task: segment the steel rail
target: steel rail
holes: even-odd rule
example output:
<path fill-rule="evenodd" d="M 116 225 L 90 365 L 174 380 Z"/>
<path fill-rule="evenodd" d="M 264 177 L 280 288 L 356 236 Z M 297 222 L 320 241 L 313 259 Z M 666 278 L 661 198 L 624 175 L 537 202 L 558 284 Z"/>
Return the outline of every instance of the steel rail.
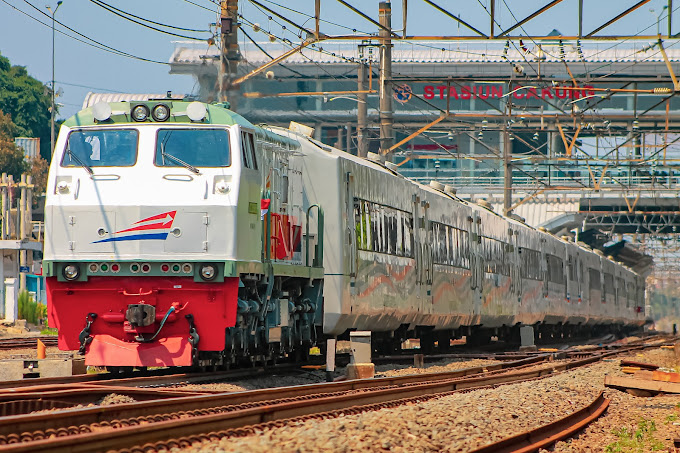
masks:
<path fill-rule="evenodd" d="M 2 440 L 11 444 L 0 446 L 0 451 L 33 451 L 44 448 L 53 451 L 94 451 L 124 448 L 131 445 L 140 445 L 147 442 L 159 442 L 175 436 L 192 436 L 211 431 L 318 413 L 321 409 L 342 410 L 356 405 L 383 404 L 410 398 L 429 398 L 436 395 L 535 379 L 551 375 L 556 371 L 561 371 L 589 364 L 609 356 L 647 347 L 656 347 L 659 343 L 620 349 L 588 358 L 527 371 L 513 371 L 503 374 L 503 369 L 512 368 L 513 364 L 503 363 L 488 368 L 485 376 L 462 377 L 474 372 L 485 371 L 483 366 L 452 372 L 350 381 L 214 395 L 102 407 L 64 410 L 50 413 L 0 418 L 0 429 L 3 433 Z M 544 355 L 516 362 L 515 366 L 524 367 L 533 366 L 550 356 Z M 103 423 L 93 428 L 86 426 L 83 433 L 81 424 L 91 424 L 98 421 Z M 70 426 L 55 429 L 61 421 L 68 421 Z M 22 435 L 16 433 L 16 425 L 21 425 Z M 138 419 L 120 420 L 137 414 Z M 427 378 L 440 380 L 422 383 Z M 22 439 L 36 439 L 20 443 Z"/>
<path fill-rule="evenodd" d="M 463 379 L 469 376 L 481 376 L 486 372 L 487 376 L 522 367 L 534 366 L 548 359 L 548 354 L 510 363 L 501 363 L 484 367 L 480 366 L 447 372 L 379 378 L 364 380 L 354 380 L 289 387 L 283 387 L 240 392 L 225 393 L 140 402 L 115 405 L 78 408 L 52 412 L 48 414 L 26 414 L 9 417 L 0 417 L 0 438 L 16 433 L 16 427 L 20 424 L 22 432 L 33 432 L 70 426 L 157 415 L 163 413 L 171 413 L 189 410 L 205 410 L 217 407 L 249 404 L 286 398 L 299 398 L 322 394 L 363 391 L 379 388 L 412 386 L 426 380 L 439 381 L 459 379 L 459 386 L 470 385 Z"/>
<path fill-rule="evenodd" d="M 110 430 L 100 430 L 63 437 L 59 437 L 4 445 L 0 445 L 0 451 L 22 452 L 43 450 L 53 452 L 82 452 L 105 451 L 160 441 L 178 436 L 189 436 L 222 429 L 234 428 L 276 420 L 286 419 L 313 414 L 323 411 L 345 409 L 356 406 L 382 404 L 399 400 L 451 394 L 452 392 L 496 385 L 520 382 L 552 374 L 551 368 L 550 369 L 514 372 L 487 377 L 476 377 L 464 379 L 455 379 L 390 388 L 381 388 L 376 390 L 355 392 L 327 393 L 304 399 L 288 398 L 273 401 L 267 400 L 254 407 L 248 403 L 234 408 L 225 408 L 226 412 L 188 417 L 177 414 L 174 419 L 145 424 L 135 424 Z"/>
<path fill-rule="evenodd" d="M 542 448 L 546 448 L 558 441 L 568 438 L 582 429 L 605 412 L 609 405 L 610 400 L 605 398 L 602 391 L 593 402 L 577 411 L 553 422 L 501 440 L 471 451 L 470 453 L 525 453 L 537 451 Z"/>
<path fill-rule="evenodd" d="M 124 387 L 155 387 L 231 379 L 257 376 L 266 371 L 281 372 L 293 371 L 299 368 L 295 365 L 289 364 L 281 364 L 271 367 L 259 367 L 226 371 L 198 373 L 173 373 L 170 369 L 142 372 L 146 375 L 127 377 L 121 377 L 115 374 L 92 374 L 28 379 L 7 381 L 0 382 L 0 395 L 4 392 L 15 392 L 17 388 L 44 386 L 64 384 L 73 384 L 114 385 Z"/>

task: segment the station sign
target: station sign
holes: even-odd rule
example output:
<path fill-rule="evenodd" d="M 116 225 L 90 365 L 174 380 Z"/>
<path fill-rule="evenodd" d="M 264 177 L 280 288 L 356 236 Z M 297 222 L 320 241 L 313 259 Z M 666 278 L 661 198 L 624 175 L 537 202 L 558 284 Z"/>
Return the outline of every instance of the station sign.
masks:
<path fill-rule="evenodd" d="M 428 100 L 435 99 L 446 99 L 446 98 L 467 100 L 476 98 L 481 99 L 497 99 L 505 97 L 509 95 L 516 99 L 578 99 L 583 97 L 596 95 L 592 85 L 583 85 L 580 90 L 564 89 L 572 86 L 554 86 L 548 87 L 520 86 L 513 86 L 511 90 L 507 90 L 507 86 L 502 84 L 485 84 L 457 85 L 425 85 L 423 88 L 423 98 Z"/>
<path fill-rule="evenodd" d="M 29 273 L 30 271 L 30 270 L 29 266 L 20 266 L 19 268 L 19 272 L 22 273 Z"/>

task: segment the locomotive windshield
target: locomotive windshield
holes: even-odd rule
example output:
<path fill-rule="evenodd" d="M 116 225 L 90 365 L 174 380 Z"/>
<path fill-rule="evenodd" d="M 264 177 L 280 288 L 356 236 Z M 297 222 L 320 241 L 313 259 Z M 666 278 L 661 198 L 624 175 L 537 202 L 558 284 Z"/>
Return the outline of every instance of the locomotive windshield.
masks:
<path fill-rule="evenodd" d="M 205 128 L 183 129 L 176 128 L 174 129 L 160 129 L 157 134 L 155 158 L 154 162 L 156 166 L 171 167 L 183 166 L 191 170 L 194 167 L 225 167 L 230 166 L 229 137 L 227 129 L 209 129 Z"/>
<path fill-rule="evenodd" d="M 68 139 L 66 151 L 63 156 L 61 166 L 66 167 L 81 166 L 89 170 L 89 167 L 109 167 L 114 166 L 118 167 L 135 166 L 137 155 L 138 131 L 133 129 L 127 129 L 115 130 L 107 129 L 105 130 L 87 130 L 71 132 Z"/>

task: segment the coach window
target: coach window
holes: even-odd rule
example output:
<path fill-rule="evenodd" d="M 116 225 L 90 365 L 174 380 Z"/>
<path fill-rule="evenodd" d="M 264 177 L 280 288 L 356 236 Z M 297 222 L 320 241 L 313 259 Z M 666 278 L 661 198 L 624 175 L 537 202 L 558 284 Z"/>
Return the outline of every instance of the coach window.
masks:
<path fill-rule="evenodd" d="M 134 129 L 124 129 L 114 130 L 109 129 L 105 130 L 92 130 L 72 131 L 69 135 L 66 149 L 61 162 L 62 167 L 84 166 L 89 167 L 127 167 L 135 165 L 137 158 L 138 131 Z"/>
<path fill-rule="evenodd" d="M 551 283 L 564 284 L 565 282 L 564 276 L 563 261 L 562 259 L 556 256 L 547 254 L 548 279 Z"/>
<path fill-rule="evenodd" d="M 541 280 L 541 267 L 540 263 L 541 259 L 541 253 L 537 251 L 525 248 L 521 248 L 519 252 L 521 259 L 521 277 L 526 279 Z"/>
<path fill-rule="evenodd" d="M 627 285 L 627 305 L 625 305 L 629 308 L 634 305 L 635 297 L 635 286 L 633 282 L 628 282 Z"/>
<path fill-rule="evenodd" d="M 601 279 L 599 270 L 591 268 L 588 269 L 589 275 L 589 289 L 594 290 L 601 290 Z"/>
<path fill-rule="evenodd" d="M 378 252 L 397 256 L 412 257 L 412 218 L 409 214 L 400 210 L 355 198 L 354 206 L 355 228 L 357 239 L 358 248 L 362 250 Z"/>
<path fill-rule="evenodd" d="M 605 294 L 608 295 L 616 296 L 614 284 L 614 278 L 612 274 L 608 273 L 604 273 L 604 284 Z"/>

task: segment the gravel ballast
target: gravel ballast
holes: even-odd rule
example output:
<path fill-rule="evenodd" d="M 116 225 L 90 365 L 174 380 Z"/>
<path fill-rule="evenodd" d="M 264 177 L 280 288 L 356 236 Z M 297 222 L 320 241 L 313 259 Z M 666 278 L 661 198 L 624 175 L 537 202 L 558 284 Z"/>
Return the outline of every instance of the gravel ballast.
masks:
<path fill-rule="evenodd" d="M 464 452 L 557 420 L 592 402 L 603 389 L 611 402 L 608 411 L 574 438 L 559 443 L 550 451 L 567 452 L 636 451 L 645 452 L 660 448 L 667 452 L 673 445 L 672 439 L 680 436 L 680 395 L 670 395 L 647 398 L 636 397 L 614 389 L 604 389 L 604 375 L 623 376 L 618 357 L 540 380 L 462 393 L 424 402 L 332 419 L 297 422 L 282 428 L 267 429 L 246 437 L 224 438 L 218 441 L 199 443 L 187 448 L 171 450 L 186 452 L 314 452 L 318 451 L 337 452 L 365 451 L 426 452 L 443 451 Z M 673 350 L 656 349 L 626 357 L 632 360 L 653 363 L 672 369 L 677 363 Z"/>

